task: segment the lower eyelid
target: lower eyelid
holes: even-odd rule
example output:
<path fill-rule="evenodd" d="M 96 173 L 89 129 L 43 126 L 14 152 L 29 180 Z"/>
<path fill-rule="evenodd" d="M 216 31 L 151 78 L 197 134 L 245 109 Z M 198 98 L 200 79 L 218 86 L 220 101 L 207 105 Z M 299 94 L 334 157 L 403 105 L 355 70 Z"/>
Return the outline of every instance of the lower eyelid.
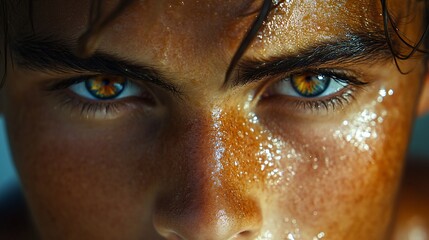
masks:
<path fill-rule="evenodd" d="M 114 119 L 126 116 L 132 116 L 136 114 L 140 116 L 148 116 L 154 107 L 158 104 L 155 100 L 154 96 L 149 91 L 145 92 L 138 96 L 135 96 L 119 99 L 101 100 L 84 98 L 71 91 L 67 88 L 56 90 L 48 90 L 50 98 L 56 103 L 54 108 L 65 113 L 70 117 L 79 119 L 83 118 L 87 120 L 101 120 Z"/>
<path fill-rule="evenodd" d="M 132 113 L 147 115 L 150 110 L 152 106 L 143 100 L 136 98 L 129 98 L 121 100 L 111 101 L 94 101 L 82 100 L 82 98 L 72 93 L 67 93 L 63 92 L 58 94 L 58 101 L 59 101 L 57 109 L 60 109 L 69 113 L 69 116 L 73 117 L 96 120 L 103 120 L 114 119 L 119 118 L 123 116 L 128 116 Z"/>
<path fill-rule="evenodd" d="M 337 94 L 314 98 L 307 98 L 276 95 L 278 96 L 262 96 L 259 101 L 258 108 L 264 109 L 268 109 L 269 112 L 275 112 L 289 116 L 292 115 L 299 117 L 307 117 L 317 115 L 317 116 L 324 115 L 330 115 L 340 110 L 342 110 L 354 102 L 359 91 L 359 89 L 353 86 L 348 86 L 338 92 Z"/>

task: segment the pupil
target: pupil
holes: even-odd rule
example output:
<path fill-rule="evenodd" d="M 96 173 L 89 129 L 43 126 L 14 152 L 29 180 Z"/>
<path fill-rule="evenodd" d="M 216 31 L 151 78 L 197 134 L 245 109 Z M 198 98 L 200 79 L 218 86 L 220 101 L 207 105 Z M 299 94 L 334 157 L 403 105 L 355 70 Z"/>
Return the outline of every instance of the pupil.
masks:
<path fill-rule="evenodd" d="M 307 75 L 305 78 L 305 79 L 308 83 L 312 83 L 310 82 L 314 81 L 314 77 L 310 75 Z"/>
<path fill-rule="evenodd" d="M 110 80 L 104 78 L 102 81 L 104 86 L 106 86 L 110 84 Z"/>

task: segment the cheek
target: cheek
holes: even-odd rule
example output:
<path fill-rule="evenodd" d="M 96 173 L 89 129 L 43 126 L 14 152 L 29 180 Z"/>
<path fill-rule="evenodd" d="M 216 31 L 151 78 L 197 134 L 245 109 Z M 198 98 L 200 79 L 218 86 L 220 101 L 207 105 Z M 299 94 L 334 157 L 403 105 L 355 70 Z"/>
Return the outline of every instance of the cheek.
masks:
<path fill-rule="evenodd" d="M 9 135 L 11 139 L 14 158 L 31 208 L 38 224 L 42 225 L 39 229 L 56 231 L 73 235 L 73 229 L 79 229 L 97 234 L 106 234 L 110 231 L 111 236 L 139 233 L 142 227 L 152 225 L 141 223 L 142 216 L 147 216 L 150 208 L 153 188 L 155 182 L 159 182 L 156 178 L 155 165 L 160 167 L 150 139 L 154 137 L 151 131 L 153 126 L 152 122 L 141 122 L 142 126 L 130 123 L 132 121 L 101 123 L 90 123 L 86 124 L 67 121 L 65 117 L 59 117 L 58 112 L 44 102 L 37 102 L 44 97 L 38 98 L 33 96 L 14 101 L 17 107 L 9 110 L 7 116 Z M 108 231 L 97 231 L 97 229 L 111 229 Z M 17 106 L 26 106 L 21 109 Z"/>
<path fill-rule="evenodd" d="M 413 112 L 412 113 L 417 89 L 412 86 L 403 84 L 409 79 L 394 79 L 396 84 L 390 83 L 385 86 L 376 86 L 376 91 L 368 97 L 368 101 L 360 101 L 359 110 L 346 112 L 342 116 L 323 123 L 294 124 L 278 125 L 280 130 L 288 125 L 288 132 L 278 131 L 286 147 L 283 151 L 281 163 L 283 175 L 291 178 L 286 178 L 272 190 L 274 198 L 273 202 L 277 212 L 283 209 L 283 221 L 288 227 L 287 233 L 295 233 L 301 231 L 301 238 L 303 232 L 315 234 L 306 236 L 310 238 L 321 232 L 326 236 L 337 236 L 341 240 L 338 229 L 348 229 L 344 231 L 359 236 L 364 233 L 380 237 L 389 223 L 390 215 L 407 145 Z M 409 90 L 401 92 L 401 88 Z M 409 101 L 402 99 L 414 99 Z"/>

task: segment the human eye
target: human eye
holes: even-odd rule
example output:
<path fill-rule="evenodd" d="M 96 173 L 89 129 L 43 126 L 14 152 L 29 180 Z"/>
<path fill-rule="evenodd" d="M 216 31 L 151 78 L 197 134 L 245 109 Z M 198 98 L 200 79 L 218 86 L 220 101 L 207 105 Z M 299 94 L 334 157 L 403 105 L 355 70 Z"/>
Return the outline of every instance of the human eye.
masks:
<path fill-rule="evenodd" d="M 70 107 L 72 113 L 76 112 L 88 118 L 100 119 L 113 118 L 117 117 L 128 110 L 137 108 L 146 109 L 140 105 L 148 106 L 152 106 L 155 101 L 153 95 L 145 88 L 139 84 L 122 76 L 114 75 L 106 75 L 101 74 L 90 76 L 81 76 L 65 80 L 49 88 L 49 91 L 58 92 L 61 97 L 61 107 Z"/>
<path fill-rule="evenodd" d="M 138 96 L 141 92 L 138 86 L 123 77 L 117 76 L 99 76 L 86 77 L 80 82 L 75 83 L 69 87 L 70 91 L 83 98 L 93 100 L 112 100 L 121 99 L 134 96 Z"/>
<path fill-rule="evenodd" d="M 262 100 L 273 99 L 282 100 L 284 106 L 288 106 L 303 113 L 309 110 L 312 113 L 322 110 L 328 111 L 335 110 L 339 107 L 343 107 L 348 104 L 353 100 L 355 95 L 360 88 L 367 83 L 361 80 L 354 74 L 342 71 L 330 70 L 311 70 L 290 74 L 277 80 L 269 85 L 264 91 L 262 95 Z"/>

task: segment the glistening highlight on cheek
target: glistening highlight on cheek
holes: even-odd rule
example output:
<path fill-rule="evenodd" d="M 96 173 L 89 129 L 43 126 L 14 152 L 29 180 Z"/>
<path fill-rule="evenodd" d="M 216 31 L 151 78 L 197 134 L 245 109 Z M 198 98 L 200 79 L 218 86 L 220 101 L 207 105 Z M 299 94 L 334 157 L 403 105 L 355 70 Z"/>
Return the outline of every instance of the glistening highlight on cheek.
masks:
<path fill-rule="evenodd" d="M 284 143 L 273 137 L 269 132 L 262 128 L 256 115 L 239 105 L 237 108 L 228 108 L 226 109 L 215 107 L 212 112 L 213 122 L 213 134 L 212 143 L 214 151 L 213 159 L 216 161 L 216 166 L 212 176 L 218 179 L 217 175 L 221 173 L 223 179 L 242 179 L 239 181 L 246 184 L 268 187 L 274 186 L 282 182 L 284 173 L 279 167 L 280 161 L 282 154 L 281 148 Z M 228 173 L 228 176 L 223 175 Z"/>
<path fill-rule="evenodd" d="M 392 203 L 392 195 L 381 195 L 377 189 L 382 188 L 390 192 L 395 192 L 402 157 L 405 151 L 406 133 L 410 123 L 400 117 L 398 110 L 406 108 L 406 103 L 397 100 L 404 98 L 401 88 L 414 88 L 413 83 L 409 83 L 400 78 L 387 76 L 381 70 L 377 80 L 360 90 L 354 97 L 352 102 L 322 115 L 307 109 L 305 118 L 297 117 L 290 111 L 282 112 L 273 109 L 284 107 L 276 101 L 265 100 L 262 110 L 248 114 L 248 122 L 256 124 L 263 134 L 262 152 L 269 153 L 274 145 L 275 170 L 279 174 L 276 183 L 269 182 L 269 187 L 265 189 L 275 201 L 273 204 L 283 209 L 281 218 L 275 220 L 289 226 L 283 233 L 291 239 L 305 239 L 320 236 L 335 236 L 335 231 L 340 227 L 336 219 L 343 215 L 355 220 L 341 222 L 342 227 L 348 227 L 350 231 L 358 234 L 364 231 L 378 231 L 370 226 L 365 230 L 357 222 L 359 210 L 349 208 L 353 206 L 362 206 L 363 209 L 386 202 Z M 384 205 L 379 213 L 368 218 L 367 221 L 373 221 L 381 227 L 387 227 L 391 205 Z M 271 103 L 268 112 L 264 110 L 264 105 Z M 399 147 L 394 147 L 398 139 L 402 139 Z M 331 212 L 335 207 L 338 216 Z M 260 140 L 255 136 L 252 141 Z M 257 170 L 263 172 L 265 167 Z M 401 136 L 393 138 L 388 136 Z M 243 110 L 239 105 L 238 110 Z"/>
<path fill-rule="evenodd" d="M 213 158 L 216 162 L 212 175 L 214 185 L 228 189 L 233 185 L 240 184 L 240 189 L 246 189 L 250 191 L 264 192 L 267 197 L 266 205 L 274 204 L 276 208 L 268 208 L 271 226 L 282 225 L 283 232 L 279 233 L 265 232 L 271 236 L 283 237 L 287 236 L 291 239 L 297 239 L 309 237 L 320 237 L 326 235 L 318 221 L 326 221 L 326 215 L 328 209 L 336 205 L 341 197 L 333 196 L 332 200 L 322 200 L 328 190 L 340 183 L 344 186 L 352 179 L 351 175 L 358 177 L 358 173 L 352 174 L 344 172 L 345 165 L 353 165 L 352 160 L 348 159 L 341 162 L 336 159 L 341 154 L 349 154 L 345 148 L 339 154 L 334 140 L 327 137 L 317 140 L 309 136 L 301 138 L 297 135 L 291 134 L 286 139 L 275 132 L 280 129 L 273 129 L 261 123 L 258 116 L 246 104 L 231 108 L 223 109 L 219 107 L 215 107 L 212 113 L 213 127 Z M 274 209 L 281 209 L 281 215 L 278 211 L 270 212 Z M 364 163 L 357 161 L 355 165 L 360 165 Z M 305 223 L 305 227 L 300 227 L 300 223 Z"/>

